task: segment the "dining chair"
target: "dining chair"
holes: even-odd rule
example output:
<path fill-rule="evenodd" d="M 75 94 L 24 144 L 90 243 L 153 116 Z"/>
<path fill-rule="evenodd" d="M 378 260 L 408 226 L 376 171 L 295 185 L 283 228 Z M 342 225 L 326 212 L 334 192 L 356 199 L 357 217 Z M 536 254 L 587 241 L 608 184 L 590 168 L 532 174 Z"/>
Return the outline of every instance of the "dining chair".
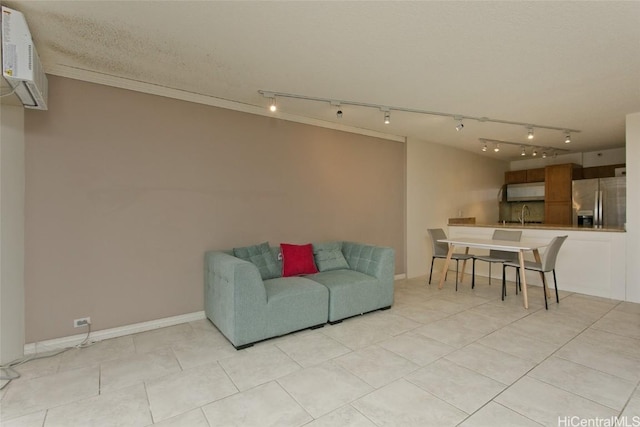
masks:
<path fill-rule="evenodd" d="M 432 244 L 432 258 L 429 279 L 428 283 L 431 284 L 432 275 L 434 260 L 437 258 L 446 259 L 449 249 L 449 245 L 446 243 L 438 242 L 438 240 L 445 239 L 447 238 L 446 234 L 443 229 L 437 228 L 439 229 L 428 229 Z M 451 259 L 456 261 L 456 292 L 458 287 L 458 266 L 460 260 L 465 260 L 472 259 L 473 255 L 467 254 L 453 253 Z M 446 272 L 444 272 L 446 280 Z"/>
<path fill-rule="evenodd" d="M 475 264 L 476 260 L 487 262 L 489 263 L 489 285 L 491 285 L 491 267 L 493 263 L 500 263 L 504 265 L 505 262 L 518 260 L 518 253 L 498 250 L 490 250 L 488 255 L 473 255 L 473 271 L 475 272 Z M 517 241 L 521 240 L 522 231 L 510 230 L 503 230 L 499 229 L 493 231 L 492 240 Z M 472 288 L 475 288 L 475 273 L 474 275 L 472 281 Z M 505 276 L 505 270 L 503 266 L 503 283 Z"/>
<path fill-rule="evenodd" d="M 544 274 L 551 271 L 553 274 L 556 298 L 556 302 L 559 303 L 558 289 L 555 268 L 557 258 L 560 248 L 568 236 L 557 236 L 553 238 L 548 247 L 541 258 L 541 262 L 525 261 L 524 266 L 525 270 L 537 271 L 542 273 L 543 281 L 543 289 L 545 304 L 545 309 L 548 310 L 547 297 L 547 292 L 546 279 L 544 279 Z M 516 268 L 516 291 L 518 286 L 520 286 L 520 265 L 518 261 L 510 261 L 505 263 L 502 265 Z M 503 281 L 502 299 L 503 301 L 506 294 L 506 282 Z"/>

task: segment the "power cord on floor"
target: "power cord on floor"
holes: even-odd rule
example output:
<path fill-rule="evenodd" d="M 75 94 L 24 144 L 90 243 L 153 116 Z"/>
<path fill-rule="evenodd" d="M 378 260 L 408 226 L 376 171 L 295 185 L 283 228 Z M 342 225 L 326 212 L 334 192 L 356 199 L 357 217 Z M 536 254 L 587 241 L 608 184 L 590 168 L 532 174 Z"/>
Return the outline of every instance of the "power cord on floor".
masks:
<path fill-rule="evenodd" d="M 4 389 L 11 381 L 20 377 L 20 374 L 13 368 L 34 360 L 49 358 L 53 357 L 75 348 L 86 348 L 96 343 L 90 340 L 91 324 L 87 322 L 88 329 L 87 333 L 83 341 L 76 345 L 57 350 L 51 350 L 51 351 L 39 354 L 37 353 L 17 359 L 5 365 L 0 365 L 0 372 L 6 372 L 8 375 L 0 375 L 0 381 L 8 381 L 0 386 L 0 390 Z"/>

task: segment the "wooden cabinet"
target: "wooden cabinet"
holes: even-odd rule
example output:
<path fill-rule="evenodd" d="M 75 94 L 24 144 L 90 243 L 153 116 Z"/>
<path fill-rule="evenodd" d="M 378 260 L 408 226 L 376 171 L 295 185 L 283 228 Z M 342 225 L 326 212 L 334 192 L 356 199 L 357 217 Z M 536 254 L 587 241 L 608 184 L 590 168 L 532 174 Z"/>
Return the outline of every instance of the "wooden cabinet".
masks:
<path fill-rule="evenodd" d="M 518 170 L 516 171 L 506 171 L 505 174 L 505 184 L 514 184 L 523 183 L 527 182 L 527 171 L 525 170 Z"/>
<path fill-rule="evenodd" d="M 545 168 L 545 223 L 549 224 L 568 225 L 572 225 L 572 180 L 580 175 L 580 167 L 575 164 L 550 165 Z"/>
<path fill-rule="evenodd" d="M 535 169 L 508 171 L 505 172 L 505 184 L 517 184 L 522 183 L 543 182 L 545 179 L 545 168 L 537 168 Z"/>
<path fill-rule="evenodd" d="M 526 170 L 526 182 L 530 183 L 533 182 L 541 182 L 545 181 L 545 168 L 537 168 L 535 169 L 530 169 Z"/>
<path fill-rule="evenodd" d="M 563 202 L 571 200 L 572 192 L 573 166 L 572 164 L 565 164 L 561 165 L 556 165 L 545 167 L 545 201 L 554 202 Z"/>
<path fill-rule="evenodd" d="M 613 164 L 615 165 L 610 165 L 590 167 L 582 169 L 583 174 L 582 179 L 600 178 L 615 177 L 615 168 L 621 168 L 625 167 L 625 164 Z"/>
<path fill-rule="evenodd" d="M 571 225 L 573 220 L 572 215 L 572 206 L 571 202 L 549 202 L 545 201 L 545 224 L 560 225 Z"/>

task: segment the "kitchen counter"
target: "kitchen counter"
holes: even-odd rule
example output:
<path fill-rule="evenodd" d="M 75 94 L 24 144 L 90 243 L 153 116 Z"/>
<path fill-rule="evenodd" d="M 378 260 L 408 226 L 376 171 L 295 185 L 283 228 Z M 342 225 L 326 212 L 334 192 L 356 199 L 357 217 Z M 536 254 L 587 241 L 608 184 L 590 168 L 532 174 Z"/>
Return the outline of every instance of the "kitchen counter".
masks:
<path fill-rule="evenodd" d="M 526 223 L 523 225 L 520 223 L 512 223 L 508 222 L 504 223 L 500 222 L 499 223 L 481 224 L 455 224 L 455 226 L 468 227 L 502 228 L 515 229 L 527 229 L 550 230 L 582 231 L 589 232 L 625 232 L 625 228 L 621 227 L 591 228 L 574 226 L 560 225 L 537 223 Z"/>
<path fill-rule="evenodd" d="M 565 226 L 557 226 L 535 223 L 522 225 L 518 223 L 494 224 L 448 225 L 449 238 L 466 237 L 490 239 L 494 230 L 504 228 L 522 230 L 522 239 L 536 243 L 549 243 L 555 236 L 568 235 L 567 239 L 561 248 L 557 258 L 556 269 L 559 289 L 618 300 L 624 300 L 626 289 L 625 265 L 626 255 L 626 233 L 621 228 L 607 229 L 599 229 Z M 541 285 L 540 274 L 527 271 L 527 284 Z M 488 263 L 476 263 L 476 274 L 488 277 Z M 490 272 L 499 284 L 502 274 L 502 268 L 495 268 Z M 509 269 L 508 280 L 515 281 L 515 269 Z M 470 253 L 485 253 L 481 250 L 471 249 Z M 528 254 L 526 258 L 533 261 L 532 255 Z M 545 247 L 540 251 L 544 258 Z M 537 294 L 534 288 L 530 295 Z M 550 274 L 548 279 L 553 280 Z"/>

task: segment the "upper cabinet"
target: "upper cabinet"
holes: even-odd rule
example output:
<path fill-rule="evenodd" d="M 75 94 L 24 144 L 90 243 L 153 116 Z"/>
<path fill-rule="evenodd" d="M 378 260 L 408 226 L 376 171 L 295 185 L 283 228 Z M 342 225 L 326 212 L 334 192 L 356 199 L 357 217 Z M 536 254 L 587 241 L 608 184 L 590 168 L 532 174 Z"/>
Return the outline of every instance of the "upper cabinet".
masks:
<path fill-rule="evenodd" d="M 525 170 L 517 170 L 515 171 L 506 171 L 505 174 L 505 184 L 514 184 L 523 183 L 527 182 L 527 171 Z"/>
<path fill-rule="evenodd" d="M 545 168 L 537 168 L 535 169 L 530 169 L 526 170 L 526 182 L 541 182 L 545 181 Z"/>
<path fill-rule="evenodd" d="M 562 164 L 560 165 L 553 165 L 545 167 L 545 222 L 551 224 L 568 225 L 572 225 L 572 180 L 581 178 L 581 167 L 576 164 Z"/>
<path fill-rule="evenodd" d="M 615 165 L 610 165 L 582 168 L 582 179 L 600 178 L 615 177 L 615 170 L 619 168 L 624 168 L 626 164 L 613 164 Z"/>
<path fill-rule="evenodd" d="M 505 184 L 517 184 L 522 183 L 543 182 L 545 179 L 545 168 L 537 168 L 535 169 L 508 171 L 505 172 Z"/>
<path fill-rule="evenodd" d="M 545 169 L 545 201 L 554 202 L 562 202 L 566 201 L 570 202 L 572 197 L 572 182 L 574 174 L 574 168 L 578 165 L 570 164 L 563 164 L 561 165 L 557 165 L 547 166 Z"/>

